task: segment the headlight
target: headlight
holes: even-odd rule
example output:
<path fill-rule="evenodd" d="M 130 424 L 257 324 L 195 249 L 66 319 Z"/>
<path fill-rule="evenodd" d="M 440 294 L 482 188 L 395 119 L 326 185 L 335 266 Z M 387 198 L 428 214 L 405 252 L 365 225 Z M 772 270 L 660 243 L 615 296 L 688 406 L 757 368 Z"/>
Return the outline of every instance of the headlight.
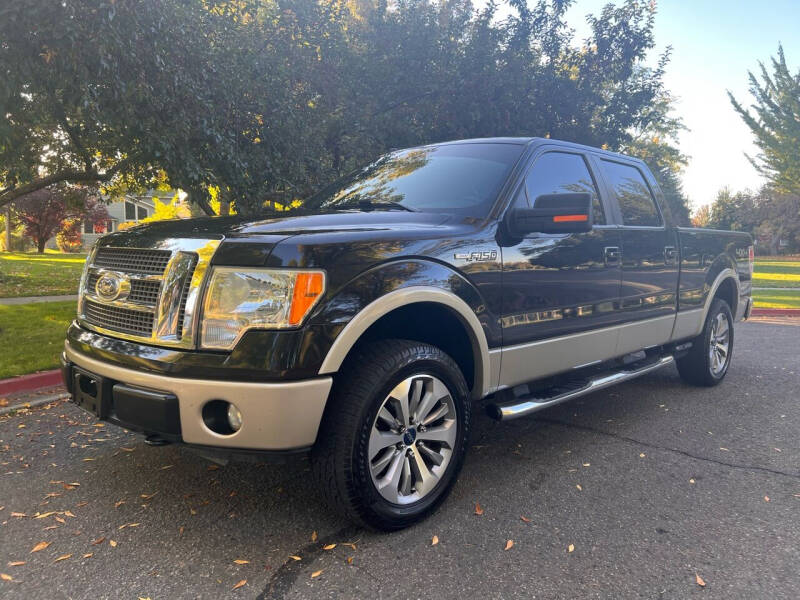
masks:
<path fill-rule="evenodd" d="M 323 271 L 250 269 L 227 267 L 214 267 L 204 303 L 201 346 L 214 349 L 231 349 L 243 332 L 249 329 L 277 329 L 297 327 L 323 294 L 325 287 L 325 275 Z"/>

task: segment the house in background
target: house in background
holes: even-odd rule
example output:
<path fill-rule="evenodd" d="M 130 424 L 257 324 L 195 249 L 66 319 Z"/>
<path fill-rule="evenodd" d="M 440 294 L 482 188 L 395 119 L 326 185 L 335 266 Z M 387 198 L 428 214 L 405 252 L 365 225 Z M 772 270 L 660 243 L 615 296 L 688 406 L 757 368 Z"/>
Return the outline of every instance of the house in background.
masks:
<path fill-rule="evenodd" d="M 89 248 L 101 237 L 107 233 L 117 231 L 121 223 L 131 223 L 136 224 L 153 215 L 155 208 L 154 197 L 163 202 L 170 202 L 177 192 L 184 203 L 186 196 L 183 192 L 172 190 L 150 190 L 140 195 L 129 194 L 112 200 L 106 207 L 110 217 L 98 231 L 94 224 L 87 222 L 83 223 L 81 232 L 82 242 L 85 249 Z"/>

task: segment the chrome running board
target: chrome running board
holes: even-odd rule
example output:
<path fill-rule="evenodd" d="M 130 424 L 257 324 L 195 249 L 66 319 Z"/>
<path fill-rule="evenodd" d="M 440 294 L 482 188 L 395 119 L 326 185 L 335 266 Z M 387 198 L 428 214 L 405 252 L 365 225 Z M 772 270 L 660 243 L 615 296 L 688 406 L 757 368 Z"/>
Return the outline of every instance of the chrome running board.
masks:
<path fill-rule="evenodd" d="M 673 363 L 674 357 L 669 355 L 634 369 L 626 369 L 602 375 L 589 380 L 581 387 L 551 396 L 538 397 L 534 394 L 519 397 L 514 401 L 506 403 L 494 403 L 487 406 L 487 411 L 490 416 L 498 420 L 507 420 L 526 416 L 535 412 L 616 384 L 621 383 L 651 372 Z"/>

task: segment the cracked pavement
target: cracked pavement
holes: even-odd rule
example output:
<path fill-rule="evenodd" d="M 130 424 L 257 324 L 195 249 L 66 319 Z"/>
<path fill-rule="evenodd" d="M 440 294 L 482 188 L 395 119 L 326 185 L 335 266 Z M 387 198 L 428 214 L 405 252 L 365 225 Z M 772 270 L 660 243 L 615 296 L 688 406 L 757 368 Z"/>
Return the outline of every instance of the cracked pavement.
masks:
<path fill-rule="evenodd" d="M 800 594 L 800 320 L 774 318 L 737 324 L 733 364 L 724 384 L 709 390 L 683 385 L 673 367 L 517 421 L 498 425 L 476 410 L 471 448 L 458 484 L 440 510 L 422 524 L 392 535 L 364 532 L 331 513 L 316 495 L 305 459 L 277 464 L 234 463 L 220 468 L 177 446 L 147 447 L 141 438 L 110 425 L 99 427 L 75 406 L 62 402 L 0 418 L 0 574 L 0 595 L 4 598 L 377 598 L 563 598 L 797 598 Z M 30 552 L 39 542 L 50 542 L 42 551 Z M 474 514 L 477 501 L 484 514 Z"/>

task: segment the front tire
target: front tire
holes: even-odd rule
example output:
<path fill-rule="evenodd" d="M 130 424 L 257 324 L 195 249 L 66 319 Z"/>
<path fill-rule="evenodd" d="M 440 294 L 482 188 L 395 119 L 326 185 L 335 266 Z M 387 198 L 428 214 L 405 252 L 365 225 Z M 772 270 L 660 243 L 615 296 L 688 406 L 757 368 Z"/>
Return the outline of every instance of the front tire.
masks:
<path fill-rule="evenodd" d="M 458 366 L 446 353 L 432 345 L 406 340 L 386 340 L 366 345 L 350 359 L 336 380 L 312 455 L 315 478 L 329 504 L 357 523 L 375 529 L 388 531 L 402 529 L 424 518 L 438 507 L 448 494 L 458 475 L 466 452 L 470 420 L 470 407 L 467 385 Z"/>
<path fill-rule="evenodd" d="M 730 365 L 733 351 L 734 334 L 732 313 L 726 301 L 718 298 L 713 300 L 701 334 L 694 339 L 692 347 L 686 355 L 680 358 L 676 362 L 679 373 L 684 381 L 693 385 L 708 387 L 718 385 L 724 378 Z"/>

